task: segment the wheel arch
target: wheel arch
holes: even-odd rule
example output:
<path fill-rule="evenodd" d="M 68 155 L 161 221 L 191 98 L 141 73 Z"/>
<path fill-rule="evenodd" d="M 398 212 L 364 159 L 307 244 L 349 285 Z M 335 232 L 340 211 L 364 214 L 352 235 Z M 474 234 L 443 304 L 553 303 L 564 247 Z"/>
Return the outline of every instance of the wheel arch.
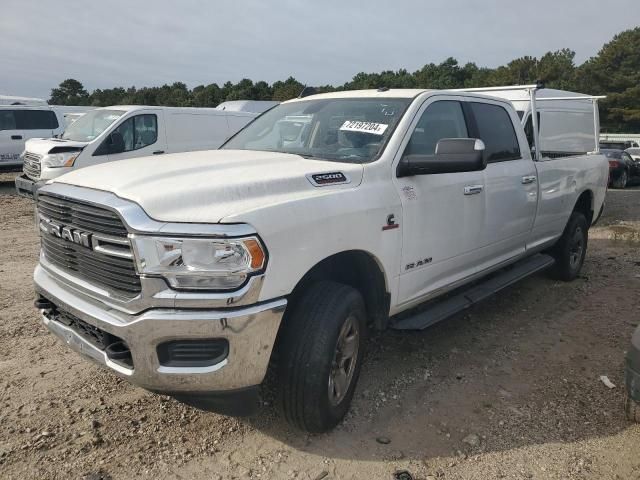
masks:
<path fill-rule="evenodd" d="M 361 250 L 347 250 L 332 255 L 315 264 L 300 280 L 294 288 L 288 298 L 289 305 L 293 307 L 301 294 L 312 284 L 325 280 L 333 281 L 351 286 L 360 292 L 364 300 L 368 317 L 373 327 L 381 330 L 386 328 L 389 316 L 390 296 L 388 282 L 382 265 L 378 258 L 371 253 Z M 294 308 L 287 308 L 288 312 Z"/>
<path fill-rule="evenodd" d="M 589 189 L 585 189 L 587 190 L 582 191 L 578 197 L 574 206 L 573 210 L 584 214 L 584 215 L 590 228 L 594 218 L 594 206 L 595 198 L 593 192 Z"/>

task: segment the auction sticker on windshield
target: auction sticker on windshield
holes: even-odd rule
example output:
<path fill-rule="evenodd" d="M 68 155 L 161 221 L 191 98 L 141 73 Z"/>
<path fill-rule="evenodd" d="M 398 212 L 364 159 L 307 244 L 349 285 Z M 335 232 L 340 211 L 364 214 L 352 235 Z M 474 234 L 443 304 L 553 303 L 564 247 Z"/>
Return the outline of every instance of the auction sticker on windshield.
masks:
<path fill-rule="evenodd" d="M 354 132 L 367 133 L 377 135 L 383 135 L 389 125 L 372 122 L 354 121 L 346 121 L 340 128 L 341 131 L 347 131 Z"/>

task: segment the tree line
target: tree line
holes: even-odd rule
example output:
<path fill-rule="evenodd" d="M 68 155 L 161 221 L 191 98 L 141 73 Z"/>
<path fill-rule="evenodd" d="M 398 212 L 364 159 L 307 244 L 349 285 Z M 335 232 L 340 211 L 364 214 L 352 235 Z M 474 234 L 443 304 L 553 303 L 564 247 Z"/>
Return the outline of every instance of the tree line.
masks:
<path fill-rule="evenodd" d="M 437 89 L 464 88 L 527 84 L 542 80 L 547 87 L 598 95 L 607 95 L 607 99 L 600 103 L 601 126 L 603 131 L 616 132 L 640 132 L 640 26 L 618 34 L 593 57 L 581 65 L 575 65 L 575 52 L 567 48 L 547 53 L 540 57 L 524 56 L 496 68 L 479 67 L 474 63 L 460 64 L 455 58 L 449 58 L 439 64 L 429 63 L 413 73 L 404 69 L 374 73 L 359 73 L 341 86 L 315 86 L 318 92 L 386 87 L 391 88 L 432 88 Z M 50 104 L 102 106 L 129 104 L 175 106 L 214 107 L 224 101 L 245 99 L 282 101 L 297 97 L 305 85 L 290 76 L 287 80 L 271 83 L 244 79 L 236 83 L 200 85 L 190 89 L 182 82 L 156 87 L 96 89 L 90 94 L 77 79 L 67 79 L 51 91 Z"/>

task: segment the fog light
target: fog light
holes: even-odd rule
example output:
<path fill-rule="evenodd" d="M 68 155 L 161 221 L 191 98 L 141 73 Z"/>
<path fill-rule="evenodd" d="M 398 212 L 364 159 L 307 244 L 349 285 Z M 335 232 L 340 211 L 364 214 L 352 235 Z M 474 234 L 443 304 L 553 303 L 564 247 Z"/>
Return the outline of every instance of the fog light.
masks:
<path fill-rule="evenodd" d="M 215 365 L 227 358 L 229 351 L 229 342 L 225 339 L 199 339 L 195 340 L 175 340 L 162 343 L 157 346 L 157 352 L 160 365 L 168 367 L 179 367 L 183 368 L 196 367 L 206 367 Z"/>

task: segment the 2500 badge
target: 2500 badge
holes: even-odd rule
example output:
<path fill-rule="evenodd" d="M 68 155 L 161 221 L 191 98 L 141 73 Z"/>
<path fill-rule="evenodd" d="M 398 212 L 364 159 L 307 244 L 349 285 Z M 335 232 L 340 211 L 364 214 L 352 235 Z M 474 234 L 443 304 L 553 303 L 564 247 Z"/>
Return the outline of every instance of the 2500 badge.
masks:
<path fill-rule="evenodd" d="M 329 172 L 323 173 L 313 174 L 307 175 L 308 180 L 315 186 L 319 187 L 323 186 L 341 184 L 346 184 L 350 183 L 350 179 L 342 172 Z"/>

